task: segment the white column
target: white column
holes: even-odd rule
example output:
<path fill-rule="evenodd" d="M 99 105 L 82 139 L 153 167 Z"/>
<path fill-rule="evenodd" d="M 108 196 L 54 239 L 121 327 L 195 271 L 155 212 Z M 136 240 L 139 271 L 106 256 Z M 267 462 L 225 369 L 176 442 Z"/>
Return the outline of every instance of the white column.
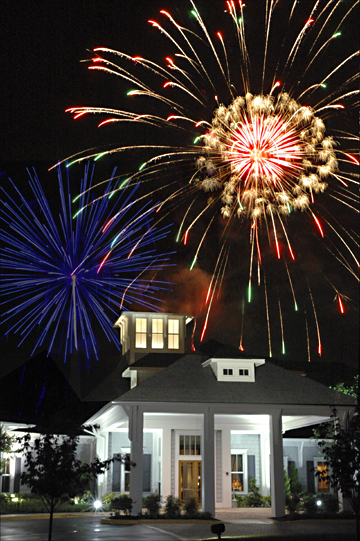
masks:
<path fill-rule="evenodd" d="M 344 496 L 341 490 L 337 491 L 339 503 L 340 505 L 340 510 L 345 511 L 350 511 L 352 512 L 353 510 L 348 498 Z M 341 428 L 345 428 L 347 422 L 349 418 L 351 418 L 354 412 L 346 411 L 341 412 L 339 413 L 338 414 Z"/>
<path fill-rule="evenodd" d="M 137 405 L 133 405 L 127 410 L 129 418 L 129 438 L 131 442 L 131 462 L 136 464 L 131 467 L 130 482 L 130 496 L 133 501 L 132 515 L 141 514 L 142 510 L 143 480 L 143 412 L 141 406 Z"/>
<path fill-rule="evenodd" d="M 272 518 L 285 516 L 285 499 L 284 478 L 283 455 L 282 430 L 282 409 L 279 408 L 270 414 L 270 450 L 271 472 L 271 500 Z"/>
<path fill-rule="evenodd" d="M 171 494 L 172 494 L 171 489 L 171 429 L 166 427 L 167 428 L 163 428 L 162 435 L 162 444 L 161 461 L 162 465 L 161 472 L 161 477 L 162 495 L 166 497 Z M 175 493 L 173 496 L 177 496 Z"/>
<path fill-rule="evenodd" d="M 260 464 L 261 472 L 261 493 L 264 497 L 270 495 L 270 480 L 269 465 L 270 467 L 269 460 L 270 453 L 269 446 L 269 434 L 260 433 L 260 448 L 261 460 Z"/>
<path fill-rule="evenodd" d="M 202 510 L 209 512 L 215 517 L 215 478 L 214 455 L 215 450 L 214 441 L 214 413 L 211 407 L 206 407 L 206 408 L 202 417 L 202 492 Z"/>

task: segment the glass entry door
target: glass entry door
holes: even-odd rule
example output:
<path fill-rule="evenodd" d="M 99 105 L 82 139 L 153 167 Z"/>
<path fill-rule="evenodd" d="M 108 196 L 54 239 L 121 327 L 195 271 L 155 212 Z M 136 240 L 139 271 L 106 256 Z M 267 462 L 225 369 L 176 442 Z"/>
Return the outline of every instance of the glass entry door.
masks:
<path fill-rule="evenodd" d="M 201 505 L 201 461 L 197 460 L 198 461 L 179 461 L 179 498 L 182 504 L 189 498 L 195 497 L 197 501 L 198 505 Z"/>

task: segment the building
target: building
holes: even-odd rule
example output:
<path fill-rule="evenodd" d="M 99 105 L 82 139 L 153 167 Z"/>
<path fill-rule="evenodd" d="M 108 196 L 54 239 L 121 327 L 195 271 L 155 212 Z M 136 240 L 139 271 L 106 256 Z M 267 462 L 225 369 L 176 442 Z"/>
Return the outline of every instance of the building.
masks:
<path fill-rule="evenodd" d="M 283 439 L 283 432 L 316 424 L 329 419 L 331 406 L 335 406 L 341 418 L 355 407 L 355 399 L 332 390 L 324 385 L 277 365 L 269 359 L 245 356 L 237 349 L 211 341 L 195 352 L 185 331 L 194 319 L 188 315 L 160 313 L 122 312 L 115 325 L 120 331 L 122 358 L 116 371 L 102 383 L 88 400 L 108 400 L 107 404 L 88 420 L 89 424 L 99 424 L 101 428 L 97 438 L 97 453 L 101 459 L 112 458 L 118 454 L 128 455 L 129 460 L 122 465 L 118 462 L 99 479 L 99 496 L 109 492 L 129 492 L 133 500 L 133 510 L 135 514 L 141 511 L 143 495 L 156 491 L 164 497 L 171 494 L 183 501 L 190 496 L 195 496 L 203 510 L 215 514 L 215 508 L 231 508 L 235 493 L 247 494 L 251 478 L 256 478 L 263 495 L 272 494 L 272 517 L 285 515 L 283 470 L 292 462 L 299 470 L 300 481 L 309 492 L 329 491 L 329 485 L 318 485 L 313 469 L 325 467 L 316 442 L 308 439 Z M 130 461 L 137 466 L 130 468 Z"/>

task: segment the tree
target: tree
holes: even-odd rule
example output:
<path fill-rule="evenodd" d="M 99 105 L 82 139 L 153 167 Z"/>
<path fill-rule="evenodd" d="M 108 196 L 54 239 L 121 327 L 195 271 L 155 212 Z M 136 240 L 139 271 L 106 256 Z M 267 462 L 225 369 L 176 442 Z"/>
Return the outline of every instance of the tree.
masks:
<path fill-rule="evenodd" d="M 329 481 L 333 487 L 340 491 L 348 500 L 356 516 L 357 532 L 357 539 L 360 539 L 360 502 L 359 498 L 360 488 L 360 420 L 359 410 L 358 406 L 353 415 L 348 415 L 344 424 L 342 425 L 334 407 L 332 415 L 334 426 L 333 441 L 327 441 L 321 438 L 318 443 L 328 464 L 328 468 L 322 472 L 315 472 L 318 477 Z M 328 435 L 325 431 L 323 438 Z"/>
<path fill-rule="evenodd" d="M 113 460 L 100 461 L 97 457 L 91 464 L 82 463 L 77 458 L 76 453 L 79 440 L 79 435 L 60 436 L 51 434 L 39 435 L 32 444 L 30 433 L 18 438 L 25 460 L 26 471 L 21 474 L 21 481 L 29 487 L 32 493 L 39 495 L 50 515 L 48 541 L 51 541 L 53 516 L 54 511 L 69 498 L 82 494 L 88 488 L 89 483 L 107 470 Z M 116 460 L 122 460 L 121 456 Z"/>
<path fill-rule="evenodd" d="M 359 375 L 358 373 L 355 377 L 354 375 L 354 380 L 352 384 L 339 383 L 334 386 L 330 386 L 331 389 L 335 390 L 344 394 L 352 396 L 356 398 L 358 396 L 359 392 Z"/>

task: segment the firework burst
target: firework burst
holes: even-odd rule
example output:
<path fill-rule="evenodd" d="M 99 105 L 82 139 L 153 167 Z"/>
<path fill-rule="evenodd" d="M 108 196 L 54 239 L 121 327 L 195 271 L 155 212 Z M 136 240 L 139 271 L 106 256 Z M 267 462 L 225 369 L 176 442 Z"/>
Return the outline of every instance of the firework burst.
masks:
<path fill-rule="evenodd" d="M 272 350 L 270 333 L 269 280 L 266 286 L 264 251 L 271 245 L 276 259 L 282 259 L 284 275 L 297 311 L 298 305 L 291 264 L 296 258 L 296 238 L 299 232 L 293 232 L 294 211 L 300 210 L 309 217 L 324 245 L 357 281 L 359 237 L 338 221 L 330 209 L 334 204 L 358 214 L 357 172 L 358 164 L 358 138 L 348 127 L 348 117 L 340 115 L 354 110 L 359 104 L 358 75 L 358 50 L 348 41 L 341 47 L 342 28 L 355 16 L 359 1 L 350 2 L 317 0 L 303 5 L 297 2 L 266 0 L 261 4 L 265 17 L 259 19 L 260 3 L 224 2 L 227 20 L 233 27 L 234 39 L 225 39 L 222 33 L 209 31 L 195 4 L 191 1 L 193 24 L 188 28 L 179 24 L 168 11 L 161 10 L 162 24 L 154 20 L 148 21 L 170 45 L 173 56 L 167 56 L 165 66 L 140 56 L 134 56 L 102 47 L 95 50 L 89 69 L 113 75 L 134 86 L 128 93 L 133 99 L 157 101 L 158 113 L 142 111 L 93 107 L 74 107 L 68 110 L 77 118 L 94 113 L 105 116 L 98 126 L 128 123 L 158 130 L 150 145 L 114 147 L 102 152 L 84 152 L 73 156 L 75 163 L 90 156 L 97 158 L 116 152 L 133 151 L 151 152 L 151 156 L 131 178 L 131 182 L 162 178 L 163 200 L 157 210 L 176 208 L 187 202 L 178 237 L 187 243 L 194 224 L 206 223 L 193 257 L 192 268 L 206 239 L 211 236 L 211 227 L 218 211 L 224 220 L 222 244 L 206 300 L 207 312 L 201 338 L 205 333 L 210 308 L 222 284 L 231 246 L 245 233 L 249 234 L 249 272 L 247 276 L 248 298 L 250 302 L 254 274 L 264 290 L 270 354 Z M 310 285 L 305 277 L 309 301 L 316 325 L 317 353 L 322 350 L 316 306 Z M 285 353 L 282 308 L 279 296 L 276 306 L 280 314 L 282 350 Z M 342 293 L 330 282 L 343 312 Z M 139 74 L 142 69 L 156 83 L 149 83 Z M 169 133 L 174 133 L 175 143 L 171 145 Z M 307 312 L 304 307 L 306 330 L 308 334 Z M 165 138 L 158 144 L 157 136 Z M 201 196 L 204 204 L 199 211 Z"/>
<path fill-rule="evenodd" d="M 8 189 L 2 188 L 2 200 L 1 219 L 4 225 L 2 232 L 1 267 L 2 325 L 5 337 L 13 333 L 20 335 L 20 344 L 26 340 L 35 343 L 32 354 L 39 348 L 46 348 L 49 354 L 61 355 L 64 360 L 76 349 L 88 361 L 97 358 L 101 334 L 118 346 L 118 338 L 112 327 L 114 318 L 120 308 L 128 309 L 134 303 L 153 310 L 156 306 L 156 296 L 161 289 L 166 288 L 165 283 L 155 279 L 156 275 L 168 261 L 167 255 L 156 255 L 155 242 L 165 237 L 168 233 L 167 228 L 151 228 L 151 204 L 135 211 L 135 196 L 136 188 L 126 189 L 126 180 L 120 181 L 115 169 L 110 180 L 106 184 L 106 196 L 94 201 L 90 190 L 94 173 L 94 166 L 86 165 L 80 187 L 83 194 L 77 200 L 79 208 L 73 220 L 68 171 L 65 180 L 59 167 L 58 176 L 61 211 L 57 219 L 54 215 L 35 171 L 29 172 L 31 190 L 35 201 L 29 201 L 10 180 Z M 116 219 L 110 218 L 115 205 L 118 211 Z M 117 197 L 109 197 L 115 188 Z"/>

